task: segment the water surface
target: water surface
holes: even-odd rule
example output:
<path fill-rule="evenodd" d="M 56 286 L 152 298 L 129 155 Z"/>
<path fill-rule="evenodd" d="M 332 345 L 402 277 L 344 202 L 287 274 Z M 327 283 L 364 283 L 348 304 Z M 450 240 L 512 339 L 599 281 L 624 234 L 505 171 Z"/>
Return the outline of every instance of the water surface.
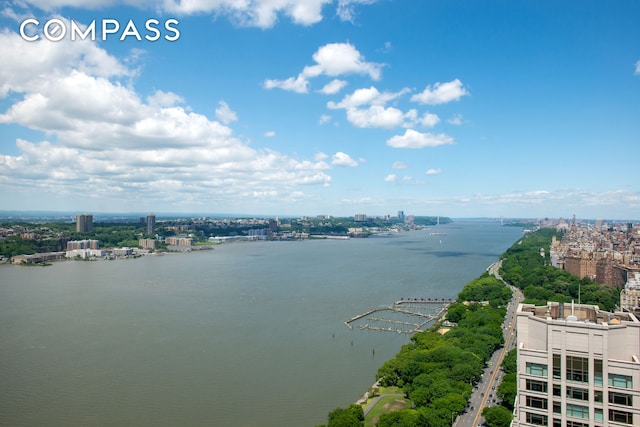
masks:
<path fill-rule="evenodd" d="M 486 222 L 457 222 L 428 230 L 365 239 L 223 244 L 210 251 L 147 257 L 131 260 L 85 262 L 64 260 L 49 267 L 0 266 L 0 425 L 19 425 L 254 426 L 312 426 L 325 422 L 328 411 L 354 402 L 374 381 L 378 367 L 396 354 L 409 337 L 384 332 L 349 330 L 342 322 L 373 307 L 388 305 L 401 298 L 454 298 L 467 282 L 477 276 L 522 234 L 520 229 Z"/>

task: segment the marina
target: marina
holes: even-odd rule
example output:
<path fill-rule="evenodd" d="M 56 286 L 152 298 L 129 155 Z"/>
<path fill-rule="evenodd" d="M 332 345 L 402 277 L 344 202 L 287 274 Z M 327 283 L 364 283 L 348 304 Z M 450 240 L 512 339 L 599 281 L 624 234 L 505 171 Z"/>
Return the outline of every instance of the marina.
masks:
<path fill-rule="evenodd" d="M 361 331 L 366 329 L 377 331 L 411 334 L 422 331 L 436 320 L 440 318 L 445 314 L 447 309 L 455 300 L 451 299 L 411 298 L 413 299 L 402 299 L 389 306 L 374 308 L 355 316 L 343 323 L 351 330 L 356 325 Z M 382 313 L 382 317 L 372 317 L 376 313 Z"/>

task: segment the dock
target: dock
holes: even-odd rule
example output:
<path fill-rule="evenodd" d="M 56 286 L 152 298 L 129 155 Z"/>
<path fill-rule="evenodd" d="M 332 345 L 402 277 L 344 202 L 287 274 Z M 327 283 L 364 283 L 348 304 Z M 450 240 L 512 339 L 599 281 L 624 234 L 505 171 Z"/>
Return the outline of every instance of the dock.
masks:
<path fill-rule="evenodd" d="M 403 298 L 388 306 L 374 308 L 355 316 L 343 323 L 350 329 L 353 329 L 353 324 L 363 319 L 367 322 L 358 326 L 360 330 L 369 330 L 411 334 L 425 330 L 425 326 L 429 325 L 436 320 L 442 317 L 446 312 L 448 308 L 455 300 L 449 299 L 413 298 L 405 299 Z M 378 317 L 372 317 L 373 313 L 386 313 L 386 316 Z"/>

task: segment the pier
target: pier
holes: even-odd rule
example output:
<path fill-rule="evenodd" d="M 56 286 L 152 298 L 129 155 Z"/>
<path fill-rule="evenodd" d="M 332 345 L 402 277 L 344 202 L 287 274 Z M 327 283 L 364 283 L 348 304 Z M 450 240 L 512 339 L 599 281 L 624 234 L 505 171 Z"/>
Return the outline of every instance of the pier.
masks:
<path fill-rule="evenodd" d="M 448 308 L 456 300 L 448 299 L 426 299 L 411 298 L 409 299 L 402 299 L 388 306 L 371 309 L 352 318 L 344 322 L 349 329 L 353 329 L 353 325 L 362 321 L 366 322 L 357 326 L 361 330 L 370 330 L 399 333 L 411 334 L 425 330 L 425 326 L 429 325 L 434 321 L 442 317 Z M 383 313 L 381 318 L 380 316 L 373 317 L 373 313 Z"/>

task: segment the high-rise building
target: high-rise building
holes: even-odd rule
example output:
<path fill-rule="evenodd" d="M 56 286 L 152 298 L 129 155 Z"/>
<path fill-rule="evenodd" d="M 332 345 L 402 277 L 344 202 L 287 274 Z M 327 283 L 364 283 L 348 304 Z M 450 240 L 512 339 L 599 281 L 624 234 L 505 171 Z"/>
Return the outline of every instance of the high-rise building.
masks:
<path fill-rule="evenodd" d="M 82 233 L 91 232 L 93 229 L 93 216 L 89 214 L 77 214 L 76 217 L 76 232 Z"/>
<path fill-rule="evenodd" d="M 544 306 L 520 304 L 517 314 L 517 382 L 518 393 L 515 405 L 513 426 L 592 427 L 640 425 L 640 322 L 633 314 L 624 312 L 602 312 L 597 306 L 581 304 L 567 304 L 551 302 Z"/>
<path fill-rule="evenodd" d="M 155 215 L 151 213 L 147 215 L 146 226 L 146 232 L 149 234 L 153 234 L 155 226 L 155 222 L 156 218 Z"/>

